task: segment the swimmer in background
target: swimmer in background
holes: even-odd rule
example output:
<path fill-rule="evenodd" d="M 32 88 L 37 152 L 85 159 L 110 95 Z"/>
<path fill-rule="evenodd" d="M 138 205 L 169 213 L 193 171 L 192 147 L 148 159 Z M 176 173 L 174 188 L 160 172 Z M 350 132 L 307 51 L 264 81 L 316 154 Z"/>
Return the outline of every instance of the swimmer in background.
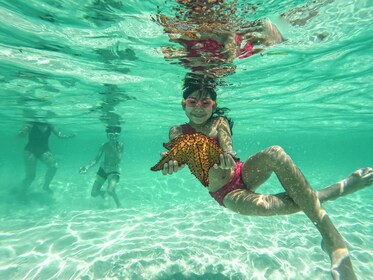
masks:
<path fill-rule="evenodd" d="M 123 151 L 123 143 L 119 141 L 121 127 L 117 126 L 108 126 L 106 130 L 108 141 L 103 144 L 100 148 L 94 160 L 89 164 L 80 168 L 80 173 L 86 173 L 88 170 L 99 162 L 103 155 L 103 159 L 101 162 L 100 167 L 97 173 L 95 181 L 92 187 L 91 194 L 92 197 L 96 197 L 100 195 L 104 196 L 105 192 L 101 190 L 102 187 L 106 181 L 108 181 L 107 192 L 113 198 L 115 203 L 118 208 L 121 208 L 122 206 L 116 193 L 116 188 L 120 178 L 121 170 L 120 165 L 122 157 Z"/>
<path fill-rule="evenodd" d="M 25 193 L 34 180 L 36 175 L 36 170 L 37 160 L 39 160 L 47 166 L 47 169 L 43 186 L 43 190 L 51 194 L 50 184 L 56 173 L 58 165 L 54 155 L 49 148 L 49 138 L 52 133 L 62 139 L 70 139 L 76 136 L 75 134 L 67 135 L 57 130 L 54 126 L 47 122 L 43 121 L 33 121 L 26 124 L 18 133 L 18 137 L 24 137 L 28 135 L 28 141 L 25 147 L 24 152 L 25 171 L 26 171 L 25 177 L 21 184 L 20 194 L 25 194 Z"/>
<path fill-rule="evenodd" d="M 220 205 L 242 215 L 259 216 L 287 215 L 303 211 L 320 233 L 322 237 L 322 248 L 329 256 L 331 260 L 331 272 L 334 279 L 356 279 L 346 242 L 332 222 L 327 213 L 321 204 L 358 191 L 372 184 L 373 180 L 373 169 L 368 167 L 359 169 L 354 172 L 348 177 L 326 188 L 318 190 L 313 190 L 305 177 L 286 152 L 279 146 L 272 146 L 256 153 L 243 162 L 236 158 L 232 142 L 232 129 L 233 123 L 225 114 L 228 109 L 218 107 L 214 81 L 205 77 L 188 77 L 184 79 L 182 108 L 188 119 L 189 123 L 172 126 L 169 131 L 170 142 L 183 134 L 193 134 L 197 132 L 204 134 L 221 147 L 225 151 L 220 156 L 220 163 L 212 167 L 209 171 L 207 191 Z M 285 192 L 274 194 L 261 194 L 256 191 L 274 172 Z M 163 165 L 162 175 L 173 174 L 185 167 L 173 159 Z"/>

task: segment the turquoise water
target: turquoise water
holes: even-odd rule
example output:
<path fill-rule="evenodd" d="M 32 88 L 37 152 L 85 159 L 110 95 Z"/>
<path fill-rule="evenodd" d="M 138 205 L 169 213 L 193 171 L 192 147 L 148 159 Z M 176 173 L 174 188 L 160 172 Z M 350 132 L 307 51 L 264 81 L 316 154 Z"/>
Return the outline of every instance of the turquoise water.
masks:
<path fill-rule="evenodd" d="M 158 160 L 170 126 L 185 122 L 186 118 L 180 106 L 181 82 L 187 71 L 182 65 L 165 60 L 160 47 L 172 45 L 160 25 L 151 20 L 159 8 L 164 14 L 172 15 L 175 4 L 171 1 L 10 1 L 0 0 L 0 82 L 2 86 L 0 104 L 1 157 L 0 162 L 0 279 L 329 279 L 329 258 L 320 248 L 321 236 L 303 214 L 263 218 L 241 216 L 219 206 L 186 169 L 174 176 L 165 177 L 149 170 Z M 235 121 L 233 141 L 239 156 L 243 159 L 270 145 L 281 145 L 300 167 L 313 187 L 318 189 L 342 179 L 358 168 L 373 165 L 372 64 L 373 26 L 372 22 L 373 6 L 370 1 L 348 1 L 338 0 L 318 7 L 318 14 L 303 26 L 293 26 L 279 19 L 278 15 L 307 1 L 267 1 L 259 5 L 255 13 L 245 15 L 247 20 L 268 16 L 274 21 L 288 41 L 268 48 L 263 54 L 235 61 L 236 72 L 222 79 L 217 91 L 221 104 L 231 109 L 230 115 Z M 373 200 L 372 187 L 324 205 L 348 244 L 357 276 L 361 279 L 373 279 Z M 59 169 L 51 185 L 53 196 L 45 195 L 41 189 L 45 167 L 38 165 L 38 175 L 25 200 L 18 200 L 11 192 L 24 176 L 22 156 L 25 140 L 16 137 L 17 132 L 36 110 L 36 115 L 46 117 L 64 132 L 78 134 L 73 140 L 62 140 L 51 136 L 50 146 L 59 163 Z M 89 196 L 95 176 L 96 166 L 85 175 L 79 174 L 79 167 L 91 161 L 106 138 L 105 127 L 109 121 L 120 122 L 125 150 L 122 165 L 122 175 L 117 192 L 124 206 L 118 210 L 110 199 L 94 199 Z M 281 187 L 274 176 L 258 190 L 265 193 L 282 192 Z"/>

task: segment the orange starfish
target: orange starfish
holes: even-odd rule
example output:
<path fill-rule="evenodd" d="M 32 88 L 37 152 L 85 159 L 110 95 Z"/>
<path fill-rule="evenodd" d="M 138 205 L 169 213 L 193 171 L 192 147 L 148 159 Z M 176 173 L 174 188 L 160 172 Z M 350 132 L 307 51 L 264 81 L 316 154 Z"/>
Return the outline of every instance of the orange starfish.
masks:
<path fill-rule="evenodd" d="M 208 187 L 208 173 L 210 169 L 215 163 L 219 164 L 220 160 L 220 154 L 224 153 L 223 149 L 204 134 L 198 132 L 191 134 L 183 134 L 169 142 L 162 145 L 170 151 L 155 165 L 150 169 L 153 171 L 158 171 L 163 169 L 164 164 L 169 162 L 170 160 L 177 161 L 179 165 L 187 164 L 191 172 L 204 186 Z"/>

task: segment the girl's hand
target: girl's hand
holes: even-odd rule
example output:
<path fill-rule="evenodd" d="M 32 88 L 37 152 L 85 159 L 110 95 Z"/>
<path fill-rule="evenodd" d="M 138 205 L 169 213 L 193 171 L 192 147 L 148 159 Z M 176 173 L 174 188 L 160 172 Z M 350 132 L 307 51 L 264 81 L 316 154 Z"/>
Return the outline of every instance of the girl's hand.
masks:
<path fill-rule="evenodd" d="M 170 175 L 177 172 L 186 166 L 184 165 L 186 164 L 179 165 L 177 161 L 172 161 L 172 160 L 167 163 L 165 163 L 162 170 L 162 174 L 165 175 L 170 174 Z M 168 153 L 162 153 L 161 156 L 163 157 Z"/>
<path fill-rule="evenodd" d="M 164 164 L 162 171 L 162 174 L 165 175 L 170 174 L 170 175 L 177 172 L 185 166 L 186 165 L 181 165 L 179 166 L 177 161 L 169 161 L 169 162 Z"/>
<path fill-rule="evenodd" d="M 236 163 L 231 153 L 227 153 L 227 152 L 225 153 L 220 155 L 220 164 L 214 164 L 214 168 L 217 169 L 219 168 L 224 169 L 229 169 L 233 168 L 236 164 Z"/>

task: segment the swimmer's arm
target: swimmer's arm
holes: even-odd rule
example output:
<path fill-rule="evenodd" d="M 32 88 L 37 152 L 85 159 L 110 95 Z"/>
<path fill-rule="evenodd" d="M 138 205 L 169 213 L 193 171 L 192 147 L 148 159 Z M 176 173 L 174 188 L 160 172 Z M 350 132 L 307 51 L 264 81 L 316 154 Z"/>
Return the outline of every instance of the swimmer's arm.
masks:
<path fill-rule="evenodd" d="M 169 135 L 169 139 L 170 141 L 176 138 L 181 135 L 182 135 L 182 130 L 181 126 L 174 126 L 170 128 Z"/>
<path fill-rule="evenodd" d="M 218 137 L 220 145 L 225 152 L 230 153 L 235 153 L 233 152 L 232 141 L 232 136 L 231 131 L 228 120 L 226 118 L 222 117 L 219 117 L 217 121 L 217 126 Z"/>
<path fill-rule="evenodd" d="M 225 153 L 220 155 L 220 162 L 221 163 L 213 165 L 215 169 L 219 168 L 224 169 L 229 169 L 233 168 L 236 164 L 234 158 L 236 154 L 233 150 L 232 147 L 232 140 L 231 131 L 228 120 L 224 117 L 220 117 L 217 121 L 218 128 L 217 126 L 217 128 L 219 141 L 220 145 L 224 151 L 224 152 Z"/>
<path fill-rule="evenodd" d="M 28 124 L 24 125 L 19 131 L 18 134 L 19 137 L 25 137 L 30 131 L 32 127 L 32 124 Z"/>
<path fill-rule="evenodd" d="M 100 148 L 98 152 L 98 153 L 93 161 L 87 165 L 81 167 L 80 169 L 80 173 L 85 173 L 92 167 L 97 164 L 97 163 L 100 159 L 102 156 L 104 152 L 105 144 L 103 144 Z"/>
<path fill-rule="evenodd" d="M 119 155 L 120 161 L 123 155 L 124 150 L 124 146 L 123 143 L 119 143 Z"/>

